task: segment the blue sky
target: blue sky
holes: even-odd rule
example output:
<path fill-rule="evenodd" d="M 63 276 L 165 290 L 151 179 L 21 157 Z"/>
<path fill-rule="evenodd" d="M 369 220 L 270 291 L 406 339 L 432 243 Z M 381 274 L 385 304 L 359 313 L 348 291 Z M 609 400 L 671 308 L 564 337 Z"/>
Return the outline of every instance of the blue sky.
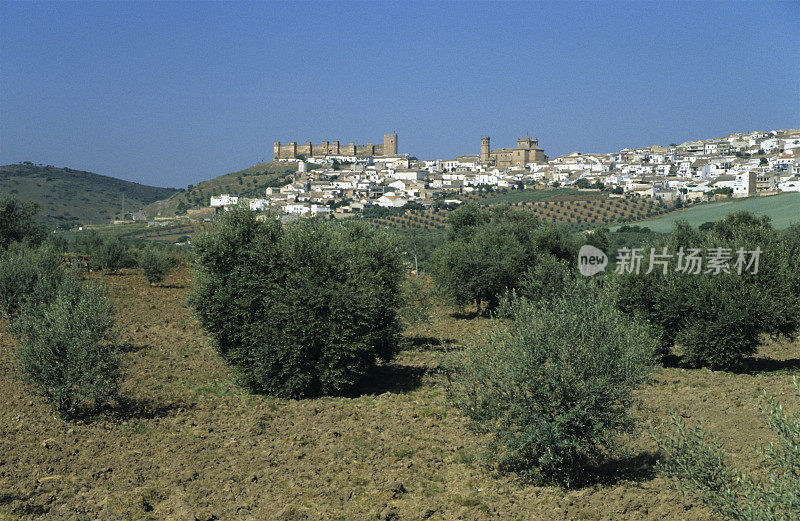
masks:
<path fill-rule="evenodd" d="M 718 136 L 731 132 L 800 127 L 800 4 L 796 2 L 489 2 L 371 2 L 161 2 L 41 3 L 0 1 L 0 164 L 28 161 L 87 170 L 147 184 L 181 187 L 272 158 L 272 141 L 381 142 L 384 132 L 399 132 L 399 150 L 423 158 L 448 158 L 460 153 L 478 153 L 480 135 L 491 135 L 493 147 L 509 146 L 526 133 L 537 138 L 550 157 L 574 151 L 599 152 Z"/>

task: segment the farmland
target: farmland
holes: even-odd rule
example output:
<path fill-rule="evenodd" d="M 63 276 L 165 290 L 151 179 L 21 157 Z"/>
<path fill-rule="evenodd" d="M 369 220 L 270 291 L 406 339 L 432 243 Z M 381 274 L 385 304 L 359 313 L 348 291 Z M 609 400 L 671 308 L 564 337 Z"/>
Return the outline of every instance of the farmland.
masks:
<path fill-rule="evenodd" d="M 750 446 L 773 440 L 756 406 L 763 388 L 791 407 L 791 374 L 800 369 L 800 342 L 766 340 L 746 372 L 733 373 L 668 366 L 658 370 L 640 391 L 634 412 L 642 428 L 627 439 L 623 453 L 597 470 L 598 485 L 570 490 L 529 485 L 513 474 L 502 474 L 482 458 L 487 440 L 466 430 L 464 418 L 448 405 L 438 357 L 445 350 L 457 352 L 491 326 L 489 319 L 466 316 L 440 303 L 430 324 L 406 330 L 405 348 L 394 361 L 381 367 L 355 396 L 289 400 L 250 395 L 237 385 L 228 366 L 218 356 L 185 303 L 193 278 L 183 267 L 160 286 L 148 286 L 137 272 L 129 270 L 105 277 L 125 351 L 126 373 L 121 389 L 131 405 L 125 412 L 107 413 L 93 420 L 67 423 L 53 417 L 52 408 L 21 385 L 12 368 L 13 342 L 4 323 L 0 324 L 0 401 L 0 519 L 162 519 L 323 520 L 356 519 L 434 520 L 459 519 L 712 520 L 710 513 L 696 502 L 685 498 L 652 468 L 658 453 L 646 428 L 663 426 L 672 410 L 688 421 L 702 421 L 720 436 L 734 463 L 750 466 L 757 464 Z"/>
<path fill-rule="evenodd" d="M 175 221 L 157 221 L 153 224 L 141 222 L 131 222 L 123 224 L 94 225 L 86 227 L 84 231 L 64 232 L 60 235 L 67 239 L 93 232 L 108 236 L 114 236 L 127 241 L 137 242 L 142 241 L 152 241 L 173 243 L 178 242 L 184 242 L 193 235 L 198 232 L 212 229 L 212 223 L 183 220 Z"/>
<path fill-rule="evenodd" d="M 481 204 L 510 204 L 515 207 L 529 209 L 544 221 L 561 223 L 580 228 L 587 228 L 641 220 L 666 213 L 672 209 L 665 204 L 651 199 L 627 198 L 611 198 L 597 192 L 582 193 L 574 191 L 525 191 L 501 196 L 475 200 Z M 398 215 L 390 215 L 371 219 L 377 226 L 388 228 L 421 229 L 444 229 L 448 210 L 441 210 L 410 210 Z"/>
<path fill-rule="evenodd" d="M 769 216 L 775 228 L 782 229 L 800 221 L 800 193 L 787 193 L 772 196 L 730 200 L 699 205 L 665 216 L 648 219 L 637 224 L 648 227 L 653 231 L 661 233 L 669 232 L 674 222 L 678 219 L 684 219 L 694 226 L 698 226 L 706 222 L 719 220 L 730 213 L 741 210 L 746 210 L 756 214 Z"/>

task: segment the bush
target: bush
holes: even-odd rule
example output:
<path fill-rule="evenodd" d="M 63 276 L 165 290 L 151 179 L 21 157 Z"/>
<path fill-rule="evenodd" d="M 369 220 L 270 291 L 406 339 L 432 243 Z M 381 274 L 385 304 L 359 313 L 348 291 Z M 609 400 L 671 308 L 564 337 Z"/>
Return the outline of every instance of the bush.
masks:
<path fill-rule="evenodd" d="M 39 223 L 35 222 L 34 218 L 39 208 L 37 204 L 22 202 L 12 197 L 6 197 L 0 198 L 0 249 L 4 249 L 14 242 L 25 242 L 31 245 L 39 245 L 46 238 L 46 231 Z"/>
<path fill-rule="evenodd" d="M 68 241 L 67 250 L 68 252 L 82 255 L 91 255 L 93 251 L 101 245 L 104 239 L 95 230 L 90 230 L 75 235 Z"/>
<path fill-rule="evenodd" d="M 702 501 L 716 516 L 732 520 L 765 521 L 787 521 L 800 518 L 800 410 L 791 415 L 772 399 L 767 399 L 767 405 L 761 407 L 770 427 L 778 437 L 778 444 L 771 443 L 765 448 L 759 450 L 764 459 L 765 465 L 770 471 L 766 479 L 739 470 L 727 463 L 724 450 L 715 436 L 706 432 L 702 426 L 687 426 L 680 418 L 673 416 L 673 433 L 657 437 L 658 444 L 665 457 L 659 464 L 660 470 L 668 476 L 678 479 L 682 492 Z M 800 388 L 795 377 L 794 384 L 800 402 Z"/>
<path fill-rule="evenodd" d="M 302 220 L 284 227 L 277 221 L 258 221 L 254 212 L 238 208 L 222 215 L 216 234 L 203 236 L 195 243 L 198 267 L 195 290 L 191 300 L 205 329 L 211 334 L 221 355 L 235 367 L 242 384 L 252 391 L 282 397 L 303 397 L 350 392 L 375 364 L 377 358 L 388 360 L 395 354 L 398 344 L 399 323 L 397 313 L 400 302 L 400 284 L 403 273 L 398 249 L 389 236 L 364 223 L 356 222 L 341 224 L 328 221 Z"/>
<path fill-rule="evenodd" d="M 498 322 L 484 343 L 475 344 L 465 352 L 450 355 L 444 361 L 449 383 L 448 392 L 455 404 L 471 421 L 470 427 L 478 432 L 492 434 L 491 455 L 504 470 L 512 470 L 540 482 L 571 486 L 585 471 L 585 465 L 600 457 L 611 448 L 617 432 L 632 426 L 625 409 L 631 401 L 631 390 L 644 381 L 649 372 L 655 343 L 647 326 L 624 317 L 614 309 L 612 299 L 589 280 L 582 279 L 571 282 L 554 300 L 536 302 L 520 299 L 506 304 L 514 321 L 509 326 Z"/>
<path fill-rule="evenodd" d="M 479 315 L 483 304 L 487 302 L 489 310 L 495 308 L 504 293 L 518 289 L 525 271 L 534 264 L 540 255 L 547 254 L 568 262 L 575 262 L 577 251 L 574 238 L 564 227 L 552 224 L 543 224 L 530 210 L 516 210 L 506 207 L 481 208 L 473 203 L 467 203 L 448 216 L 449 229 L 446 242 L 434 252 L 432 257 L 431 276 L 441 292 L 460 307 L 474 300 Z"/>
<path fill-rule="evenodd" d="M 536 261 L 524 275 L 516 294 L 531 302 L 548 301 L 560 296 L 575 280 L 574 271 L 566 261 L 560 260 L 548 254 L 537 256 Z"/>
<path fill-rule="evenodd" d="M 71 418 L 92 411 L 106 403 L 115 396 L 120 372 L 117 346 L 110 342 L 109 331 L 112 325 L 109 307 L 103 287 L 98 285 L 85 286 L 75 277 L 63 277 L 50 299 L 26 299 L 19 314 L 12 322 L 12 330 L 19 342 L 16 352 L 24 376 L 54 407 L 64 418 Z"/>
<path fill-rule="evenodd" d="M 31 296 L 36 288 L 38 294 L 51 293 L 60 283 L 63 278 L 63 272 L 59 267 L 62 259 L 50 248 L 32 248 L 19 244 L 12 244 L 7 251 L 0 253 L 0 311 L 7 316 L 13 315 L 19 308 L 25 298 Z"/>
<path fill-rule="evenodd" d="M 132 257 L 129 249 L 119 238 L 105 238 L 91 248 L 90 253 L 90 266 L 94 269 L 99 269 L 108 272 L 114 272 L 124 267 L 130 267 L 132 264 Z"/>
<path fill-rule="evenodd" d="M 733 370 L 741 367 L 746 357 L 755 354 L 768 317 L 761 314 L 769 307 L 760 289 L 741 280 L 738 275 L 699 278 L 692 284 L 679 285 L 685 296 L 685 316 L 675 336 L 675 342 L 684 348 L 684 363 L 692 367 Z"/>
<path fill-rule="evenodd" d="M 661 354 L 666 354 L 672 345 L 679 344 L 685 352 L 684 361 L 694 367 L 704 366 L 714 369 L 735 370 L 741 368 L 747 356 L 755 354 L 762 334 L 792 336 L 800 323 L 800 273 L 792 233 L 780 234 L 773 230 L 767 217 L 755 217 L 747 212 L 736 212 L 719 221 L 705 235 L 680 220 L 665 241 L 655 241 L 643 248 L 648 253 L 651 246 L 659 253 L 665 246 L 668 252 L 688 251 L 691 247 L 707 253 L 711 248 L 726 248 L 732 252 L 731 273 L 705 273 L 706 265 L 701 274 L 682 274 L 669 269 L 665 275 L 658 266 L 651 274 L 626 274 L 615 277 L 618 310 L 648 321 L 656 328 Z M 749 252 L 761 248 L 758 274 L 752 274 L 744 270 L 740 275 L 733 267 L 739 247 Z M 645 253 L 642 266 L 647 268 L 649 255 Z"/>
<path fill-rule="evenodd" d="M 137 263 L 146 279 L 150 284 L 162 282 L 167 275 L 176 267 L 178 263 L 176 258 L 168 252 L 156 248 L 152 246 L 148 246 L 141 250 L 137 257 Z"/>

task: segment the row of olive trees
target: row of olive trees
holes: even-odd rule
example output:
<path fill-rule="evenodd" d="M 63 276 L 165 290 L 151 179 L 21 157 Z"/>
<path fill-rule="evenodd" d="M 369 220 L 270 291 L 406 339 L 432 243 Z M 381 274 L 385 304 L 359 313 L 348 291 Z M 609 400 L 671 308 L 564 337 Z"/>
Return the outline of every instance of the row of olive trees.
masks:
<path fill-rule="evenodd" d="M 106 405 L 115 398 L 120 371 L 118 348 L 113 340 L 110 308 L 102 284 L 84 284 L 75 274 L 62 268 L 62 258 L 52 245 L 43 244 L 46 234 L 34 219 L 36 207 L 5 197 L 0 203 L 0 314 L 9 320 L 10 328 L 17 342 L 15 353 L 21 375 L 36 390 L 45 397 L 64 418 L 71 418 L 92 412 Z"/>
<path fill-rule="evenodd" d="M 458 281 L 442 289 L 457 302 L 477 301 L 511 318 L 510 325 L 497 324 L 487 340 L 445 361 L 451 397 L 473 422 L 475 429 L 495 435 L 494 452 L 502 466 L 551 483 L 574 484 L 586 465 L 600 458 L 611 447 L 616 433 L 631 424 L 626 412 L 632 389 L 645 379 L 653 362 L 656 342 L 645 322 L 625 317 L 614 307 L 610 292 L 591 280 L 576 280 L 570 271 L 578 245 L 576 237 L 561 228 L 542 224 L 525 212 L 467 206 L 453 214 L 448 240 L 434 255 L 435 280 Z M 396 242 L 386 234 L 361 222 L 340 223 L 306 220 L 286 226 L 275 220 L 260 221 L 253 212 L 238 208 L 223 215 L 215 232 L 195 242 L 198 269 L 192 301 L 203 325 L 215 341 L 218 351 L 234 368 L 242 384 L 254 392 L 292 398 L 352 393 L 380 360 L 388 360 L 397 352 L 403 271 Z M 543 265 L 555 270 L 545 278 L 538 276 Z M 548 298 L 540 298 L 540 285 L 548 287 Z"/>
<path fill-rule="evenodd" d="M 444 357 L 450 399 L 470 418 L 473 429 L 492 435 L 492 454 L 502 468 L 515 470 L 538 481 L 571 485 L 580 482 L 587 466 L 602 461 L 613 449 L 617 435 L 633 424 L 627 413 L 634 389 L 647 379 L 665 339 L 664 327 L 637 300 L 630 306 L 626 291 L 638 281 L 616 276 L 590 280 L 576 276 L 575 261 L 577 249 L 585 239 L 519 211 L 466 206 L 452 214 L 447 242 L 433 254 L 432 273 L 443 294 L 462 305 L 474 301 L 480 314 L 484 303 L 497 317 L 488 336 L 463 352 Z M 397 243 L 384 233 L 362 223 L 337 223 L 306 220 L 286 226 L 275 220 L 260 221 L 253 212 L 240 208 L 224 214 L 215 232 L 196 242 L 197 274 L 192 303 L 220 353 L 231 364 L 243 385 L 254 392 L 293 398 L 354 393 L 380 360 L 389 361 L 399 348 L 402 267 Z M 66 366 L 78 368 L 93 364 L 100 369 L 86 377 L 98 382 L 114 382 L 115 355 L 103 338 L 109 327 L 100 320 L 104 296 L 79 283 L 34 282 L 9 309 L 25 318 L 15 319 L 17 335 L 37 353 L 46 352 L 50 359 L 71 359 Z M 767 309 L 782 316 L 762 328 L 766 332 L 789 332 L 792 318 L 791 297 L 779 291 L 798 265 L 786 261 L 766 270 L 761 296 L 774 292 L 781 304 Z M 87 336 L 55 352 L 43 351 L 51 344 L 36 336 L 38 327 L 57 337 L 95 316 L 96 327 L 84 327 Z M 47 390 L 56 406 L 70 414 L 85 403 L 103 403 L 109 395 L 97 390 L 73 404 L 60 405 L 58 391 Z M 761 240 L 748 219 L 739 217 L 721 227 L 712 238 L 722 240 L 727 226 L 754 240 Z M 785 256 L 794 251 L 791 232 L 773 238 L 775 253 Z M 40 388 L 53 379 L 75 383 L 61 374 L 51 377 L 46 368 L 29 365 L 28 374 L 41 374 Z M 607 248 L 608 236 L 597 232 L 588 238 L 596 247 Z M 36 273 L 58 270 L 43 260 Z M 104 370 L 97 353 L 111 361 Z"/>
<path fill-rule="evenodd" d="M 742 368 L 748 356 L 755 354 L 762 334 L 792 336 L 800 325 L 800 226 L 794 226 L 782 232 L 775 230 L 766 216 L 757 217 L 744 211 L 727 216 L 703 232 L 679 220 L 672 232 L 665 237 L 654 236 L 644 249 L 643 266 L 650 266 L 650 251 L 657 255 L 663 252 L 724 252 L 731 257 L 728 272 L 711 269 L 691 270 L 687 273 L 659 267 L 648 273 L 625 273 L 614 278 L 618 308 L 625 313 L 647 321 L 653 328 L 658 339 L 660 354 L 666 354 L 675 345 L 682 347 L 684 362 L 690 366 L 727 370 L 737 370 Z M 738 251 L 742 252 L 744 265 L 737 267 Z M 752 252 L 759 251 L 757 266 Z"/>
<path fill-rule="evenodd" d="M 704 233 L 680 223 L 669 236 L 641 235 L 651 240 L 642 249 L 717 248 L 763 250 L 757 274 L 690 275 L 657 271 L 647 274 L 613 274 L 592 280 L 578 275 L 574 265 L 578 245 L 588 242 L 603 249 L 609 238 L 603 231 L 579 238 L 531 218 L 469 206 L 453 213 L 448 241 L 434 256 L 433 275 L 443 293 L 457 304 L 484 300 L 498 317 L 490 334 L 464 352 L 454 353 L 445 360 L 451 399 L 471 421 L 473 430 L 491 435 L 490 456 L 502 466 L 539 481 L 572 485 L 586 478 L 586 468 L 613 451 L 615 436 L 632 425 L 626 410 L 631 401 L 631 390 L 642 383 L 660 356 L 676 343 L 683 348 L 688 365 L 730 369 L 741 368 L 746 356 L 754 354 L 760 334 L 794 334 L 800 317 L 800 226 L 778 233 L 766 219 L 739 212 L 716 223 Z M 795 519 L 800 513 L 800 473 L 796 464 L 800 448 L 799 413 L 791 417 L 772 401 L 768 409 L 770 426 L 779 434 L 780 443 L 764 452 L 773 472 L 764 478 L 743 473 L 728 465 L 714 439 L 699 428 L 688 428 L 679 421 L 675 432 L 657 438 L 665 457 L 661 469 L 683 481 L 685 490 L 704 501 L 717 514 L 730 519 Z M 487 255 L 492 242 L 505 245 L 501 251 L 515 259 L 510 267 L 501 256 Z M 480 272 L 489 280 L 476 281 Z"/>
<path fill-rule="evenodd" d="M 92 232 L 77 236 L 71 241 L 56 242 L 55 246 L 61 250 L 86 255 L 89 260 L 88 265 L 91 269 L 111 273 L 119 271 L 120 269 L 138 267 L 147 281 L 151 284 L 162 282 L 174 268 L 180 264 L 180 258 L 174 251 L 170 251 L 166 246 L 153 243 L 148 244 L 138 249 L 132 247 L 117 237 L 100 235 Z"/>
<path fill-rule="evenodd" d="M 729 370 L 740 369 L 748 356 L 755 354 L 761 335 L 793 335 L 800 325 L 800 224 L 781 232 L 772 227 L 768 218 L 740 212 L 728 216 L 702 231 L 680 221 L 669 235 L 643 234 L 641 270 L 607 274 L 602 281 L 617 309 L 626 315 L 647 322 L 658 341 L 658 353 L 665 356 L 675 344 L 683 349 L 685 362 L 690 366 Z M 564 284 L 563 275 L 552 263 L 559 261 L 574 269 L 579 248 L 586 243 L 607 251 L 610 237 L 604 229 L 588 234 L 575 234 L 556 224 L 541 222 L 529 212 L 504 208 L 483 208 L 469 203 L 451 214 L 446 242 L 433 253 L 430 272 L 440 292 L 459 307 L 474 302 L 478 313 L 495 310 L 504 296 L 512 294 L 536 300 L 547 297 L 554 287 Z M 656 254 L 725 251 L 730 261 L 724 270 L 676 271 L 673 266 L 665 270 L 658 264 L 649 271 L 651 253 Z M 735 267 L 738 251 L 746 252 L 745 262 L 754 261 L 752 252 L 759 251 L 758 262 L 740 270 Z"/>
<path fill-rule="evenodd" d="M 177 259 L 171 252 L 150 245 L 135 253 L 118 239 L 87 235 L 70 244 L 48 239 L 44 228 L 36 222 L 37 205 L 6 197 L 0 201 L 0 314 L 8 319 L 11 331 L 18 343 L 15 353 L 21 375 L 37 391 L 66 419 L 89 414 L 116 401 L 120 369 L 120 354 L 113 328 L 110 306 L 103 283 L 82 282 L 79 272 L 63 267 L 63 250 L 68 249 L 90 255 L 92 267 L 109 271 L 128 265 L 133 255 L 149 282 L 160 282 L 176 265 Z"/>
<path fill-rule="evenodd" d="M 633 389 L 646 379 L 664 343 L 663 327 L 642 305 L 628 303 L 639 281 L 616 275 L 594 280 L 576 277 L 576 252 L 583 241 L 605 249 L 609 239 L 604 231 L 581 237 L 555 225 L 540 222 L 525 211 L 467 205 L 452 214 L 446 243 L 434 252 L 430 270 L 441 292 L 460 306 L 474 301 L 480 313 L 483 303 L 500 317 L 488 339 L 444 361 L 451 397 L 470 419 L 475 430 L 494 433 L 494 454 L 502 465 L 547 482 L 574 483 L 584 467 L 611 450 L 616 434 L 631 424 L 625 412 Z M 215 340 L 220 353 L 235 367 L 244 385 L 251 390 L 289 398 L 351 392 L 379 359 L 388 360 L 397 349 L 399 291 L 401 272 L 396 244 L 382 233 L 361 224 L 341 224 L 307 221 L 285 227 L 276 221 L 258 221 L 253 213 L 239 209 L 223 216 L 217 232 L 197 242 L 198 278 L 193 301 L 203 324 Z M 780 285 L 762 285 L 743 279 L 747 288 L 761 287 L 761 300 L 747 298 L 747 306 L 771 301 L 770 313 L 791 325 L 790 296 Z M 721 341 L 697 358 L 701 365 L 714 365 L 716 360 L 738 360 L 747 353 Z M 740 215 L 719 224 L 719 236 L 728 228 L 746 230 L 752 223 Z M 785 282 L 794 268 L 784 251 L 781 277 L 763 275 L 764 280 Z M 719 297 L 701 284 L 695 305 Z M 769 236 L 784 248 L 791 244 L 790 235 Z M 777 331 L 788 333 L 792 328 L 784 324 Z M 771 332 L 762 320 L 760 330 Z M 681 227 L 667 241 L 683 233 Z M 729 277 L 726 284 L 741 283 Z M 735 284 L 729 292 L 742 291 Z"/>

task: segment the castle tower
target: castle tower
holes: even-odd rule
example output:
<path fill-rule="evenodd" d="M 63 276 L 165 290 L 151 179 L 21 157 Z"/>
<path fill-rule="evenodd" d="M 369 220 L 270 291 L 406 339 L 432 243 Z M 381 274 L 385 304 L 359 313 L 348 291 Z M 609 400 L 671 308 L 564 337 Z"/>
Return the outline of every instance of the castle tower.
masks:
<path fill-rule="evenodd" d="M 274 144 L 274 160 L 276 160 L 280 159 L 280 148 L 281 146 L 279 141 L 275 141 Z"/>
<path fill-rule="evenodd" d="M 481 145 L 480 160 L 483 162 L 488 162 L 490 159 L 490 136 L 482 136 L 481 139 Z"/>
<path fill-rule="evenodd" d="M 398 152 L 398 148 L 397 141 L 398 137 L 396 133 L 394 134 L 385 134 L 383 137 L 383 155 L 396 155 Z"/>
<path fill-rule="evenodd" d="M 533 139 L 528 136 L 517 140 L 517 147 L 521 149 L 529 149 L 538 144 L 538 140 Z"/>

